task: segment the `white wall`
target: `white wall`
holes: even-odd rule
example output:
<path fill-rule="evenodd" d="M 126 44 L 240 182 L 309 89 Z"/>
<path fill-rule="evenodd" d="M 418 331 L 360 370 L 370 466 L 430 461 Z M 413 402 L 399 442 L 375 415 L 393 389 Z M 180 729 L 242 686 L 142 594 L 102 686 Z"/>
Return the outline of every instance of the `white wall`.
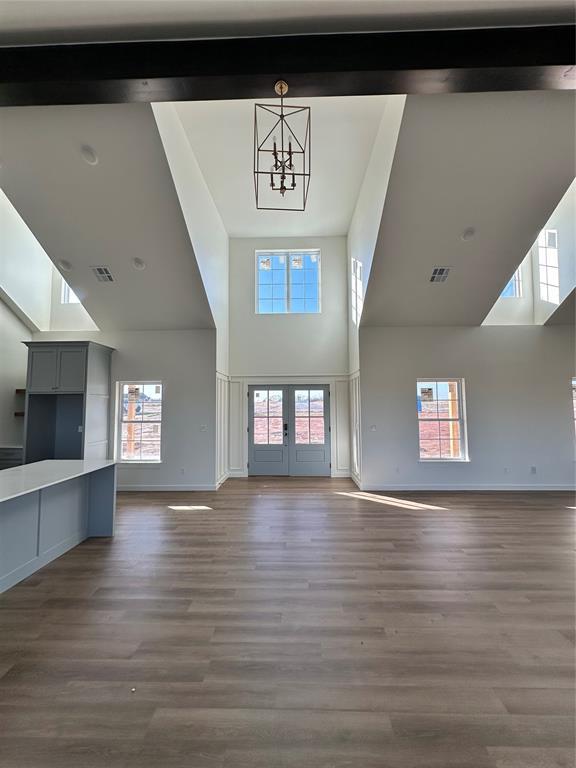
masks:
<path fill-rule="evenodd" d="M 348 373 L 347 308 L 346 238 L 342 237 L 304 238 L 290 238 L 230 239 L 230 375 L 235 376 L 329 376 L 342 375 Z M 285 249 L 319 248 L 321 252 L 321 282 L 322 312 L 317 314 L 258 315 L 255 311 L 255 251 L 259 249 Z"/>
<path fill-rule="evenodd" d="M 5 300 L 19 318 L 34 330 L 48 330 L 50 323 L 51 284 L 53 265 L 42 247 L 5 194 L 0 189 L 0 297 Z"/>
<path fill-rule="evenodd" d="M 348 278 L 350 282 L 352 257 L 363 264 L 364 293 L 367 286 L 382 216 L 383 209 L 406 99 L 403 95 L 387 96 L 382 118 L 350 224 L 347 240 L 348 256 Z M 358 354 L 358 328 L 352 321 L 352 317 L 350 312 L 349 329 L 349 369 L 352 373 L 358 370 L 359 365 Z"/>
<path fill-rule="evenodd" d="M 228 374 L 228 244 L 228 235 L 188 140 L 175 105 L 171 103 L 160 103 L 152 106 L 180 203 L 217 330 L 217 370 L 223 374 Z"/>
<path fill-rule="evenodd" d="M 425 489 L 572 488 L 574 483 L 574 431 L 571 396 L 571 378 L 574 374 L 574 330 L 569 327 L 519 327 L 362 328 L 360 334 L 362 418 L 362 461 L 361 484 L 364 489 Z M 423 377 L 459 377 L 465 380 L 469 454 L 469 463 L 419 463 L 416 400 L 416 380 Z M 531 474 L 531 466 L 536 466 L 536 474 Z"/>
<path fill-rule="evenodd" d="M 31 332 L 10 309 L 5 303 L 0 300 L 0 447 L 13 446 L 23 446 L 23 418 L 14 416 L 15 410 L 24 410 L 24 397 L 15 395 L 15 388 L 24 388 L 26 384 L 27 360 L 27 349 L 22 342 L 31 339 Z"/>
<path fill-rule="evenodd" d="M 68 339 L 93 340 L 116 349 L 112 356 L 112 379 L 114 383 L 123 380 L 158 380 L 163 382 L 162 463 L 157 465 L 119 466 L 118 481 L 120 489 L 149 490 L 197 490 L 215 488 L 216 477 L 216 332 L 212 330 L 184 330 L 180 331 L 124 331 L 100 333 L 51 333 L 35 334 L 35 340 Z"/>

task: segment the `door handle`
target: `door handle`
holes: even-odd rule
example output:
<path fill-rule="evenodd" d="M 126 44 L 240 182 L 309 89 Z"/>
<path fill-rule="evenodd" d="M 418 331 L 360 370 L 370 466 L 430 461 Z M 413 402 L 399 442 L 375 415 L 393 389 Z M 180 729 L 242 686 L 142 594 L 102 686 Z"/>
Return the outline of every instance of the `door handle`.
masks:
<path fill-rule="evenodd" d="M 288 424 L 286 423 L 284 423 L 284 432 L 286 436 L 288 433 Z"/>

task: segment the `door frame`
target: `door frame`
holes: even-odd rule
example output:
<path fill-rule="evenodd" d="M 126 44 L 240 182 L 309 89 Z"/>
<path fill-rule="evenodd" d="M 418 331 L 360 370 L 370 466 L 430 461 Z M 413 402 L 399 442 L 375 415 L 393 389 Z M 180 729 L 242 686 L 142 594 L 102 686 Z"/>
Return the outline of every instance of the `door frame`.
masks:
<path fill-rule="evenodd" d="M 263 385 L 270 386 L 283 384 L 290 385 L 324 385 L 329 387 L 330 396 L 331 452 L 331 477 L 350 477 L 349 454 L 350 437 L 349 406 L 349 374 L 333 375 L 322 376 L 317 375 L 305 376 L 282 376 L 278 375 L 250 376 L 230 376 L 230 394 L 231 420 L 229 434 L 232 441 L 237 430 L 239 430 L 241 445 L 237 446 L 241 452 L 234 462 L 230 461 L 229 477 L 248 477 L 248 387 L 252 385 Z M 238 421 L 232 425 L 234 400 L 239 413 Z M 339 414 L 337 404 L 343 397 L 342 406 L 343 413 Z"/>

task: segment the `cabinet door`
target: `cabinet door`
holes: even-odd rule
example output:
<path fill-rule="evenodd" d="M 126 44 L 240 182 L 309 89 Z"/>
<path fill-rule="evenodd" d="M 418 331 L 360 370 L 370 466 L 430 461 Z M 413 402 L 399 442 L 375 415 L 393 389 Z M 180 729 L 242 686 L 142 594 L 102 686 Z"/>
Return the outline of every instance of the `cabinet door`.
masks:
<path fill-rule="evenodd" d="M 83 348 L 74 349 L 63 348 L 59 349 L 57 392 L 80 392 L 84 391 L 85 385 L 86 361 L 86 350 Z"/>
<path fill-rule="evenodd" d="M 52 392 L 57 391 L 58 350 L 55 346 L 51 348 L 41 349 L 30 348 L 29 352 L 30 358 L 28 383 L 27 388 L 29 392 Z"/>

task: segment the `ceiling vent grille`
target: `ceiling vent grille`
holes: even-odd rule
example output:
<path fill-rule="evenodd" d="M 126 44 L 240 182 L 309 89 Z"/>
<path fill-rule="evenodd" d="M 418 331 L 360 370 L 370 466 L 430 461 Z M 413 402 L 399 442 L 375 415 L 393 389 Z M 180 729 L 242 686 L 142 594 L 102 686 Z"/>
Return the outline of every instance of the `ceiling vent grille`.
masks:
<path fill-rule="evenodd" d="M 450 267 L 445 266 L 443 267 L 434 267 L 432 274 L 430 278 L 430 282 L 437 283 L 441 283 L 446 282 L 450 271 Z"/>
<path fill-rule="evenodd" d="M 111 273 L 109 268 L 105 266 L 92 266 L 91 268 L 98 281 L 106 283 L 113 282 L 115 281 Z"/>

